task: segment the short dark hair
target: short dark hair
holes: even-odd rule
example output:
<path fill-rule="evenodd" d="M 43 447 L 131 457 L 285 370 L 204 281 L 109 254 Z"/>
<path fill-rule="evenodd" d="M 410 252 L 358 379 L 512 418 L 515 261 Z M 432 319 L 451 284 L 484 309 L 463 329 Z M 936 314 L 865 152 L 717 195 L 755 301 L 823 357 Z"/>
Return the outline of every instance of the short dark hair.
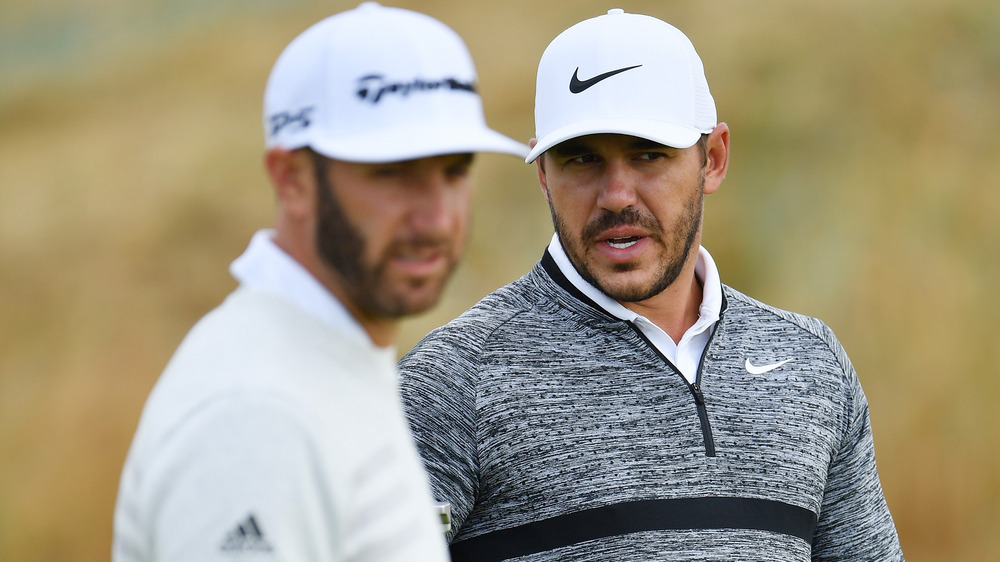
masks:
<path fill-rule="evenodd" d="M 709 135 L 702 133 L 696 144 L 699 146 L 702 155 L 703 165 L 707 164 L 707 140 Z"/>

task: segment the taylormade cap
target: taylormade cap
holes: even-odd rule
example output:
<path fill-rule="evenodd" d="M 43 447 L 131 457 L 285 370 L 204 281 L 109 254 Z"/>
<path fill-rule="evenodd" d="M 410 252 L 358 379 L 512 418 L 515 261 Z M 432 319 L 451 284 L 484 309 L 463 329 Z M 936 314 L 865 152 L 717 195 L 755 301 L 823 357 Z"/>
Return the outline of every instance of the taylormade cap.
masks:
<path fill-rule="evenodd" d="M 677 28 L 659 19 L 614 9 L 604 15 L 583 21 L 564 31 L 551 42 L 542 55 L 537 72 L 535 108 L 536 144 L 525 159 L 528 164 L 554 145 L 579 136 L 601 133 L 615 133 L 636 136 L 677 148 L 686 148 L 695 144 L 703 133 L 710 133 L 717 124 L 715 103 L 709 90 L 702 62 L 690 40 Z"/>
<path fill-rule="evenodd" d="M 284 49 L 273 67 L 266 86 L 263 113 L 266 147 L 292 150 L 307 146 L 329 158 L 362 163 L 391 162 L 452 153 L 495 152 L 524 156 L 528 147 L 490 129 L 486 124 L 480 97 L 476 91 L 477 74 L 470 54 L 461 38 L 449 27 L 428 15 L 367 1 L 356 8 L 329 17 L 308 28 Z"/>

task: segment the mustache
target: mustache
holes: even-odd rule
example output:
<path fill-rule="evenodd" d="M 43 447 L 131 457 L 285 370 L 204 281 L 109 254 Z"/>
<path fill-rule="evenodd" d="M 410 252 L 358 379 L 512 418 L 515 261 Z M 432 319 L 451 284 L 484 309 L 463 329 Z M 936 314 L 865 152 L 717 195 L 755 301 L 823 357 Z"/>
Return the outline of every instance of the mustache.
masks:
<path fill-rule="evenodd" d="M 458 242 L 455 237 L 440 235 L 404 235 L 395 238 L 389 244 L 386 250 L 391 252 L 402 251 L 409 251 L 432 250 L 443 251 L 446 253 L 451 253 Z"/>
<path fill-rule="evenodd" d="M 589 222 L 583 229 L 582 236 L 584 240 L 595 239 L 604 231 L 618 226 L 630 226 L 640 228 L 649 232 L 655 236 L 662 236 L 662 229 L 654 217 L 648 213 L 644 213 L 632 207 L 627 207 L 616 214 L 606 210 L 600 215 Z"/>

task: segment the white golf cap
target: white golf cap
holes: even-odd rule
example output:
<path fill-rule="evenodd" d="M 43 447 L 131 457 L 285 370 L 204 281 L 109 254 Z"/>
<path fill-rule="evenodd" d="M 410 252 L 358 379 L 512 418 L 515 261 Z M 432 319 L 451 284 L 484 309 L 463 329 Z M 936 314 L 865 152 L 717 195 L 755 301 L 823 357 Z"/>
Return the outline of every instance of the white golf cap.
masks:
<path fill-rule="evenodd" d="M 614 133 L 636 136 L 677 148 L 686 148 L 695 144 L 703 133 L 709 133 L 717 126 L 715 103 L 710 93 L 701 60 L 690 40 L 677 28 L 659 19 L 612 9 L 607 14 L 580 22 L 557 36 L 542 54 L 537 73 L 535 108 L 536 143 L 525 160 L 529 163 L 553 146 L 570 139 L 589 134 Z"/>
<path fill-rule="evenodd" d="M 267 149 L 278 147 L 290 150 L 307 146 L 319 153 L 338 160 L 365 163 L 392 162 L 453 153 L 484 152 L 507 153 L 523 157 L 528 147 L 487 127 L 480 97 L 476 91 L 477 76 L 472 58 L 462 39 L 442 22 L 418 12 L 366 2 L 356 8 L 329 17 L 311 26 L 296 38 L 280 54 L 270 74 L 265 90 L 263 120 Z"/>

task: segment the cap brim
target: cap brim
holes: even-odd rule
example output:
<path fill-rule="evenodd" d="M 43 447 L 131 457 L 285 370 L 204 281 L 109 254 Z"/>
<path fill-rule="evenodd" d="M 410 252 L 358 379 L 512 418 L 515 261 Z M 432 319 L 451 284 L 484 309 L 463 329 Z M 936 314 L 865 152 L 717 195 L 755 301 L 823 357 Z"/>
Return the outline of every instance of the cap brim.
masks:
<path fill-rule="evenodd" d="M 528 154 L 524 162 L 531 163 L 547 150 L 558 144 L 574 138 L 595 134 L 622 134 L 647 139 L 674 148 L 687 148 L 694 145 L 703 133 L 709 132 L 670 124 L 638 119 L 609 119 L 577 122 L 554 130 L 542 136 Z"/>
<path fill-rule="evenodd" d="M 488 128 L 471 129 L 464 127 L 460 129 L 436 128 L 432 131 L 422 130 L 403 131 L 395 130 L 391 136 L 380 132 L 343 139 L 314 139 L 310 147 L 329 158 L 358 163 L 378 163 L 403 161 L 448 154 L 485 152 L 507 154 L 524 158 L 529 151 L 528 146 Z"/>

